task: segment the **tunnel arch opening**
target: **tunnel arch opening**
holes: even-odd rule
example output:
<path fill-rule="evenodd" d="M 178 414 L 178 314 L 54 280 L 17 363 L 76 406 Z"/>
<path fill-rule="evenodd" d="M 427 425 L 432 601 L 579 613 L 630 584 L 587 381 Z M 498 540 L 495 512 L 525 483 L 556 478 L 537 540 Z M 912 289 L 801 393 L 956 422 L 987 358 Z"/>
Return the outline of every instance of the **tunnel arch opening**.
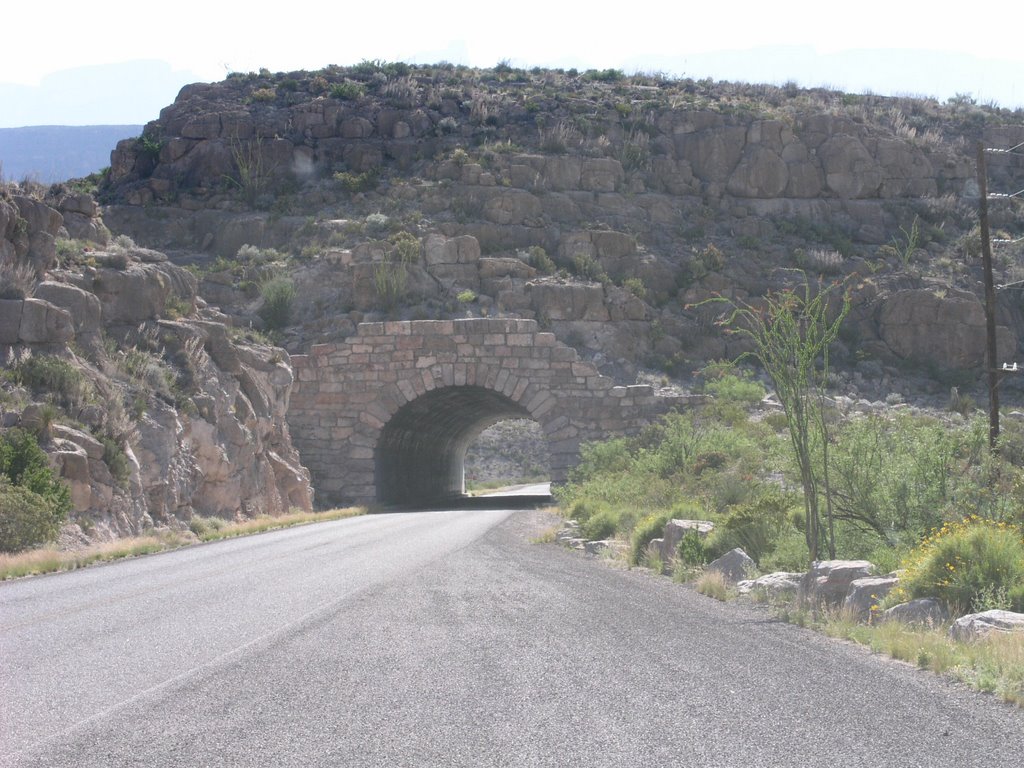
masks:
<path fill-rule="evenodd" d="M 510 488 L 520 490 L 524 486 L 549 485 L 551 481 L 551 468 L 550 453 L 542 425 L 537 421 L 526 419 L 506 419 L 493 424 L 482 431 L 470 445 L 465 458 L 465 481 L 466 491 L 471 494 Z"/>
<path fill-rule="evenodd" d="M 401 506 L 422 506 L 460 498 L 465 494 L 465 459 L 468 448 L 483 431 L 496 423 L 512 419 L 533 419 L 527 409 L 504 394 L 484 387 L 467 385 L 444 387 L 432 390 L 407 403 L 395 412 L 382 429 L 375 451 L 375 483 L 378 501 L 383 504 Z"/>

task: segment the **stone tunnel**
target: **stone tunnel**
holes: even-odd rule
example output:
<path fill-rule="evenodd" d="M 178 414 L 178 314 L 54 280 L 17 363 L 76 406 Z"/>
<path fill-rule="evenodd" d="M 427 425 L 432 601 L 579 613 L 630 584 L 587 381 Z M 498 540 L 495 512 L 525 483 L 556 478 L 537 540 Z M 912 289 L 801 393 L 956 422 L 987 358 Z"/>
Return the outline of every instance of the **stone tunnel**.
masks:
<path fill-rule="evenodd" d="M 489 425 L 510 418 L 529 418 L 539 423 L 550 452 L 551 481 L 562 483 L 579 460 L 581 443 L 620 434 L 631 434 L 669 410 L 683 406 L 686 398 L 660 396 L 648 385 L 618 386 L 532 320 L 502 318 L 362 323 L 346 341 L 313 346 L 309 354 L 292 356 L 296 376 L 287 417 L 293 440 L 312 475 L 318 506 L 379 503 L 402 505 L 431 505 L 464 494 L 463 464 L 468 446 Z"/>

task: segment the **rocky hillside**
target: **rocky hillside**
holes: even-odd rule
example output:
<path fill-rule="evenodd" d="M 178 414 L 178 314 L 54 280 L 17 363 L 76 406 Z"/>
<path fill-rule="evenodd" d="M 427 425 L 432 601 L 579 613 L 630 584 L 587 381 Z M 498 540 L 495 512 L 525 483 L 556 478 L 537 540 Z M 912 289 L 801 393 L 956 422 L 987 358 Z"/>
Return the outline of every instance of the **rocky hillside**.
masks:
<path fill-rule="evenodd" d="M 70 485 L 72 512 L 61 538 L 66 546 L 164 528 L 183 529 L 194 514 L 231 518 L 312 506 L 308 475 L 291 443 L 285 418 L 293 375 L 285 351 L 249 340 L 223 323 L 224 317 L 197 295 L 197 278 L 159 252 L 135 246 L 125 235 L 112 239 L 92 197 L 59 185 L 48 190 L 11 184 L 0 191 L 0 431 L 18 428 L 36 433 L 56 472 Z"/>
<path fill-rule="evenodd" d="M 855 303 L 835 359 L 849 387 L 901 392 L 909 370 L 931 373 L 937 391 L 973 381 L 983 350 L 979 280 L 975 143 L 1007 148 L 1024 141 L 1024 115 L 977 106 L 964 98 L 951 103 L 639 76 L 498 68 L 490 70 L 364 62 L 360 66 L 310 72 L 237 74 L 219 83 L 187 86 L 138 139 L 119 143 L 101 190 L 107 222 L 139 241 L 198 267 L 200 293 L 242 324 L 262 327 L 260 287 L 273 277 L 290 280 L 297 297 L 278 337 L 292 352 L 348 334 L 366 316 L 433 317 L 500 314 L 534 317 L 611 374 L 630 379 L 643 367 L 683 377 L 712 359 L 734 356 L 743 349 L 716 327 L 717 308 L 699 303 L 719 293 L 744 302 L 803 279 L 848 279 Z M 1024 326 L 1017 291 L 1000 292 L 1000 349 L 1006 360 L 1017 359 Z M 992 159 L 991 186 L 1008 192 L 1024 185 L 1019 157 Z M 1010 203 L 992 206 L 997 231 L 1024 233 L 1022 210 Z M 999 282 L 1020 278 L 1018 245 L 998 250 Z"/>

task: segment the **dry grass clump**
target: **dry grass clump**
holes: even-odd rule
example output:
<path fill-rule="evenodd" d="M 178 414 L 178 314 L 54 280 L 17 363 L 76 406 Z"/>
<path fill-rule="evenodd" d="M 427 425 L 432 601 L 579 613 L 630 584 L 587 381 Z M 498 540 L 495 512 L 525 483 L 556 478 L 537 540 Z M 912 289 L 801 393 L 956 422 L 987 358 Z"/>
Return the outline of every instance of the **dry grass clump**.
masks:
<path fill-rule="evenodd" d="M 729 596 L 729 588 L 723 574 L 717 571 L 706 571 L 696 580 L 695 585 L 697 592 L 703 595 L 708 596 L 723 602 L 727 600 Z"/>
<path fill-rule="evenodd" d="M 145 536 L 125 538 L 88 547 L 77 551 L 63 552 L 50 548 L 30 550 L 14 554 L 0 554 L 0 581 L 27 576 L 75 569 L 96 563 L 166 551 L 200 541 L 209 541 L 258 533 L 275 529 L 310 523 L 337 520 L 364 514 L 364 507 L 334 509 L 319 513 L 295 512 L 275 517 L 263 516 L 238 522 L 227 521 L 216 518 L 193 517 L 190 533 L 168 531 Z"/>

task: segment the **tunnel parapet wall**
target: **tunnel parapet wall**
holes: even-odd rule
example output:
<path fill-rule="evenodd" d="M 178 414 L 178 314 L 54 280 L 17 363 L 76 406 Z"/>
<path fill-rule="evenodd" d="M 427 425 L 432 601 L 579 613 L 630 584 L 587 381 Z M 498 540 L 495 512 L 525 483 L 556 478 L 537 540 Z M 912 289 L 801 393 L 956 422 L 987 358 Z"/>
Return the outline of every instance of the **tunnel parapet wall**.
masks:
<path fill-rule="evenodd" d="M 362 323 L 346 341 L 313 346 L 309 354 L 291 357 L 296 374 L 288 415 L 289 426 L 303 462 L 311 471 L 318 503 L 333 505 L 389 500 L 409 503 L 426 502 L 461 493 L 461 470 L 466 448 L 479 431 L 505 418 L 531 418 L 540 424 L 550 450 L 552 481 L 561 483 L 579 460 L 580 443 L 635 432 L 669 410 L 687 405 L 687 397 L 662 397 L 647 385 L 618 386 L 532 320 L 498 318 Z"/>

